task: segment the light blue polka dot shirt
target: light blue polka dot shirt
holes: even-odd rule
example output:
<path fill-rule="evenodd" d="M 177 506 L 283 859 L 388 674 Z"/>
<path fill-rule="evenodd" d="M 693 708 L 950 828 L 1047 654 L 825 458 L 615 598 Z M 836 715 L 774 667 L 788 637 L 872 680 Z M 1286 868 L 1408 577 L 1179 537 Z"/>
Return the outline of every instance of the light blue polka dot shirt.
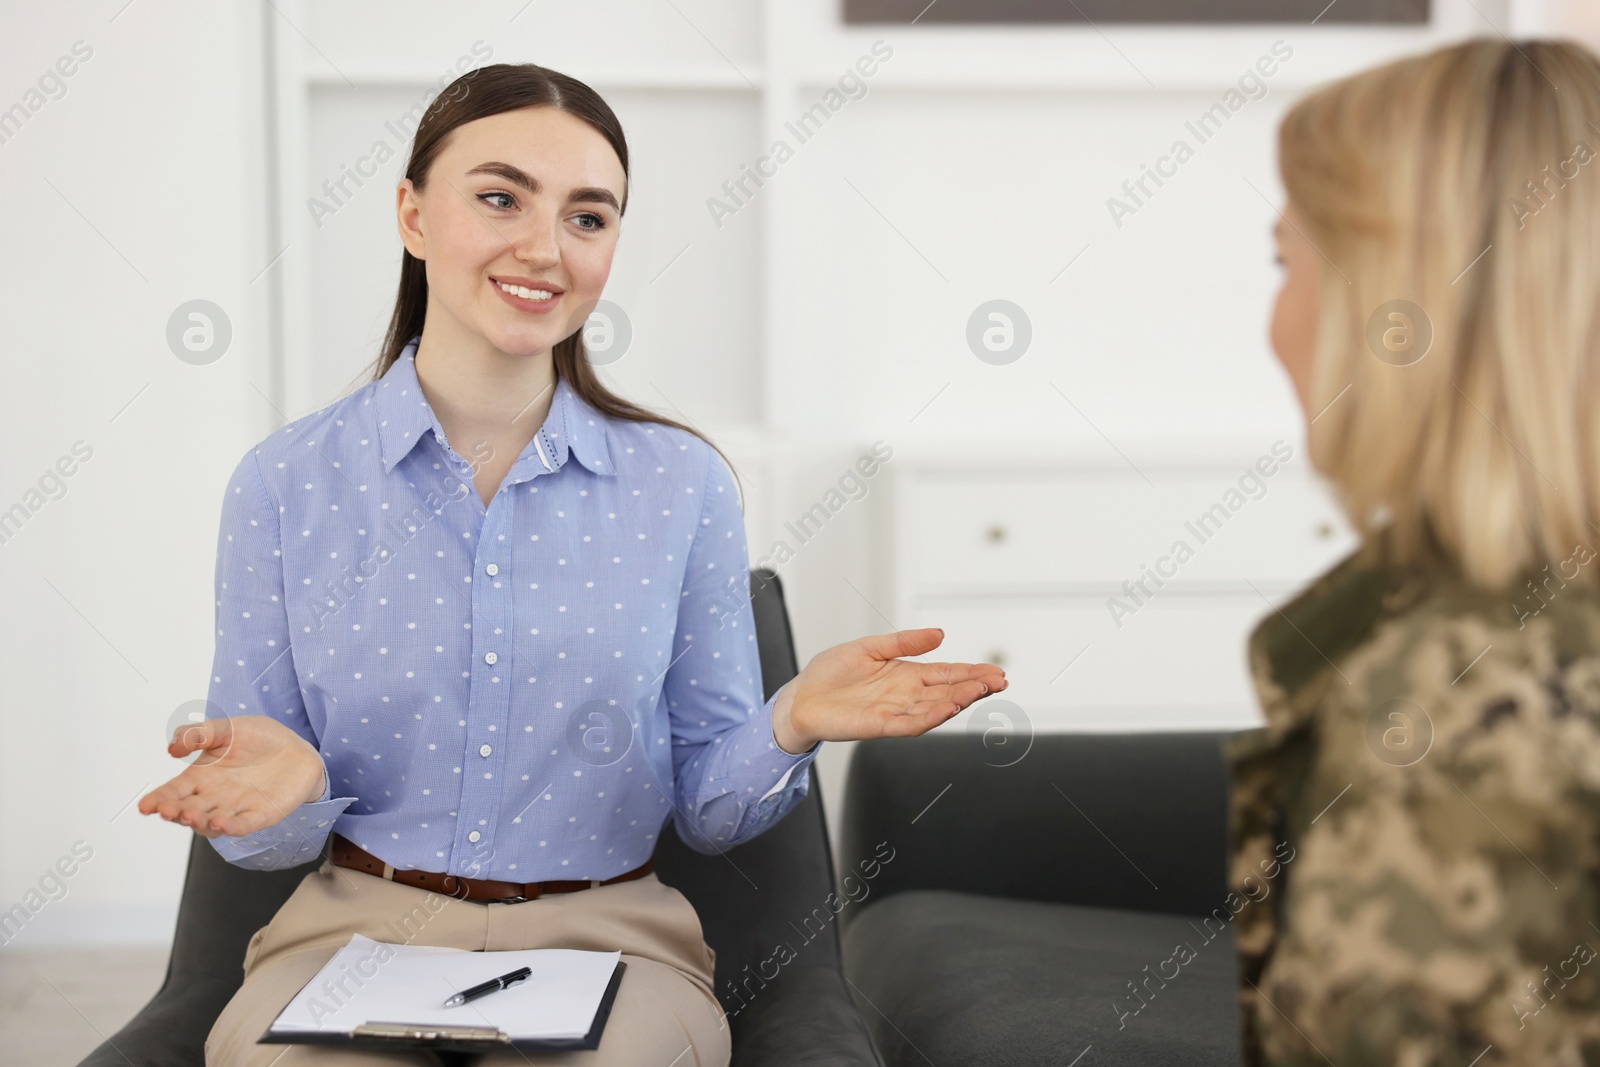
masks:
<path fill-rule="evenodd" d="M 474 465 L 448 441 L 417 384 L 414 339 L 381 380 L 288 425 L 242 457 L 225 491 L 216 562 L 216 645 L 207 716 L 269 715 L 318 748 L 327 770 L 323 797 L 250 836 L 210 838 L 219 855 L 243 868 L 282 869 L 309 862 L 334 830 L 395 867 L 512 881 L 612 878 L 648 860 L 669 818 L 689 846 L 707 854 L 749 839 L 773 825 L 806 794 L 812 750 L 793 756 L 775 743 L 748 599 L 747 542 L 735 483 L 720 456 L 698 437 L 663 425 L 608 419 L 559 379 L 545 424 L 516 460 L 487 508 L 470 481 Z M 466 451 L 480 464 L 488 458 L 483 443 Z"/>

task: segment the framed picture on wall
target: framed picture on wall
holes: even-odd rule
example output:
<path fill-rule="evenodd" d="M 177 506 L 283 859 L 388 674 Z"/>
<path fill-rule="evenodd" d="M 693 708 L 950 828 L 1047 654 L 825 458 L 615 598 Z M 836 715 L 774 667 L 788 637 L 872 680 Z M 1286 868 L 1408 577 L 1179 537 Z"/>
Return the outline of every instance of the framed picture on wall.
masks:
<path fill-rule="evenodd" d="M 896 23 L 1016 24 L 1163 23 L 1171 24 L 1310 23 L 1425 25 L 1429 20 L 1430 0 L 1292 0 L 932 0 L 843 0 L 845 24 Z"/>

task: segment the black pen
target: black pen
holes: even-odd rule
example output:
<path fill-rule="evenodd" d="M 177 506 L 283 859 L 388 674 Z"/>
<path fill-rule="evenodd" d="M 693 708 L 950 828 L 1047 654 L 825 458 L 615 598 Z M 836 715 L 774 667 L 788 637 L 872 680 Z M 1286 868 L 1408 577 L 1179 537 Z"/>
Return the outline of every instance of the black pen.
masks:
<path fill-rule="evenodd" d="M 531 968 L 523 966 L 506 974 L 459 992 L 446 1000 L 442 1006 L 447 1008 L 460 1005 L 488 994 L 508 987 L 531 976 Z"/>

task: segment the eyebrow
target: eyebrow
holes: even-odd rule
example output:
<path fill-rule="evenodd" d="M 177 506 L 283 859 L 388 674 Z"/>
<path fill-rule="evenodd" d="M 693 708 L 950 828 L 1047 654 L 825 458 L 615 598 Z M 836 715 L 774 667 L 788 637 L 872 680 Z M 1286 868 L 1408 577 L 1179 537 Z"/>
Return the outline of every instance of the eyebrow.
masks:
<path fill-rule="evenodd" d="M 490 174 L 498 176 L 534 194 L 540 192 L 541 184 L 537 179 L 511 164 L 491 160 L 468 170 L 467 174 Z M 620 213 L 620 205 L 615 195 L 609 190 L 602 187 L 582 187 L 572 190 L 569 201 L 606 204 Z"/>

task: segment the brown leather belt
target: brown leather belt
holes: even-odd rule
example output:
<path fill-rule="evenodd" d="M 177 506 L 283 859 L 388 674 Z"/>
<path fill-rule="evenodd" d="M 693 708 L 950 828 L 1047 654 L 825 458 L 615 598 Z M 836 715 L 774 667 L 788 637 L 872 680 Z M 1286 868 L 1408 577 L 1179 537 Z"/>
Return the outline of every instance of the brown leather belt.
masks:
<path fill-rule="evenodd" d="M 379 858 L 367 852 L 335 831 L 331 836 L 331 859 L 334 864 L 401 883 L 438 892 L 461 899 L 489 902 L 513 903 L 537 899 L 544 894 L 572 892 L 641 878 L 653 872 L 653 861 L 647 861 L 639 867 L 607 880 L 551 880 L 525 883 L 485 879 L 476 879 L 425 871 L 394 868 Z"/>

